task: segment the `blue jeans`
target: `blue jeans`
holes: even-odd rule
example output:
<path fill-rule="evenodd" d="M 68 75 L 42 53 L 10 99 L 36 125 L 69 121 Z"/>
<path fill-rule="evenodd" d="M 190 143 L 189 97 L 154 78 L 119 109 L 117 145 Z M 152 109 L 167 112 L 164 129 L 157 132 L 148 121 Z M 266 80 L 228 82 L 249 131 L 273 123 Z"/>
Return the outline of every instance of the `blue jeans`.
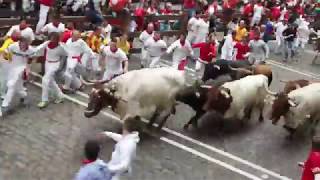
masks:
<path fill-rule="evenodd" d="M 283 54 L 285 60 L 287 60 L 290 55 L 291 60 L 293 58 L 295 54 L 294 47 L 294 41 L 286 41 L 285 39 L 284 43 L 284 47 Z"/>

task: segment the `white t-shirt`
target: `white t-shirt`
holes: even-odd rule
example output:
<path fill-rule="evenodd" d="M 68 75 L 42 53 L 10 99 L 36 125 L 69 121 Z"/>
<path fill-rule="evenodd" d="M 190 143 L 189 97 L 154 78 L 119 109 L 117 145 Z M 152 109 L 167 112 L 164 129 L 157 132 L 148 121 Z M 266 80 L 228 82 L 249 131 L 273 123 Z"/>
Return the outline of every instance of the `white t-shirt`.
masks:
<path fill-rule="evenodd" d="M 165 42 L 166 41 L 161 40 L 155 41 L 154 38 L 150 38 L 146 41 L 145 46 L 150 56 L 154 57 L 158 57 L 162 55 L 165 51 L 161 50 L 168 47 L 167 46 Z"/>
<path fill-rule="evenodd" d="M 27 51 L 21 51 L 19 46 L 19 42 L 16 42 L 8 47 L 6 51 L 12 54 L 12 60 L 11 65 L 14 67 L 26 67 L 27 63 L 29 58 L 33 57 L 35 55 L 36 49 L 30 46 L 29 47 Z"/>
<path fill-rule="evenodd" d="M 280 37 L 284 36 L 282 35 L 283 31 L 287 28 L 287 25 L 285 25 L 281 22 L 278 22 L 275 27 L 276 27 L 276 34 L 275 32 L 276 36 Z"/>
<path fill-rule="evenodd" d="M 69 38 L 65 45 L 64 43 L 63 46 L 66 50 L 68 54 L 69 57 L 74 56 L 80 56 L 86 53 L 93 55 L 93 53 L 91 49 L 90 49 L 86 43 L 86 42 L 81 39 L 79 39 L 76 41 L 72 41 L 72 38 Z"/>
<path fill-rule="evenodd" d="M 29 27 L 26 28 L 22 30 L 20 30 L 20 26 L 18 25 L 14 25 L 14 27 L 13 25 L 7 33 L 6 36 L 11 36 L 13 32 L 20 32 L 22 37 L 24 37 L 30 39 L 32 42 L 35 39 L 33 30 Z"/>
<path fill-rule="evenodd" d="M 198 24 L 200 19 L 198 19 L 194 17 L 193 17 L 188 21 L 188 25 L 190 28 L 191 32 L 192 32 L 196 33 Z"/>
<path fill-rule="evenodd" d="M 103 46 L 101 51 L 102 55 L 105 59 L 106 65 L 106 71 L 112 72 L 116 74 L 119 74 L 123 73 L 122 63 L 125 61 L 129 60 L 128 59 L 125 53 L 124 53 L 119 47 L 115 53 L 114 53 L 110 50 L 110 46 Z"/>
<path fill-rule="evenodd" d="M 262 17 L 263 10 L 263 6 L 258 5 L 254 5 L 254 17 Z"/>
<path fill-rule="evenodd" d="M 168 54 L 172 52 L 173 52 L 173 60 L 175 61 L 179 61 L 186 58 L 188 55 L 193 56 L 193 50 L 189 42 L 189 41 L 186 40 L 184 46 L 181 45 L 180 40 L 181 39 L 178 39 L 172 44 L 168 47 L 167 52 Z"/>
<path fill-rule="evenodd" d="M 43 43 L 36 48 L 39 51 L 44 51 L 40 53 L 45 55 L 45 60 L 48 61 L 60 61 L 62 57 L 66 57 L 67 55 L 67 53 L 61 44 L 61 43 L 56 47 L 52 49 L 48 47 L 48 45 L 50 41 L 47 41 Z"/>
<path fill-rule="evenodd" d="M 150 35 L 147 31 L 143 31 L 140 35 L 139 38 L 140 42 L 141 40 L 144 46 L 146 42 L 149 38 L 154 36 L 154 32 L 151 34 Z"/>
<path fill-rule="evenodd" d="M 53 23 L 50 23 L 46 25 L 42 28 L 42 32 L 47 32 L 49 34 L 53 32 L 56 32 L 61 33 L 65 31 L 65 25 L 63 23 L 59 23 L 58 27 L 54 26 Z"/>
<path fill-rule="evenodd" d="M 209 32 L 209 22 L 205 22 L 201 17 L 198 21 L 197 27 L 198 29 L 198 33 L 203 34 L 208 34 Z"/>

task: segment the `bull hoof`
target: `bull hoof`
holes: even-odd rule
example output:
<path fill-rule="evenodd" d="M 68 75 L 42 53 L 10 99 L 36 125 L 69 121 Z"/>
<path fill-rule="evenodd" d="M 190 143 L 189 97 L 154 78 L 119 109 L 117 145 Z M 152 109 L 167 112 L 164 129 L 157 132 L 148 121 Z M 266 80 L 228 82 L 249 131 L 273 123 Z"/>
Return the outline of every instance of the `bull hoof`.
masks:
<path fill-rule="evenodd" d="M 260 124 L 262 122 L 264 122 L 264 118 L 262 117 L 260 117 L 259 120 Z"/>
<path fill-rule="evenodd" d="M 183 127 L 184 130 L 188 130 L 189 126 L 188 124 L 185 124 Z"/>

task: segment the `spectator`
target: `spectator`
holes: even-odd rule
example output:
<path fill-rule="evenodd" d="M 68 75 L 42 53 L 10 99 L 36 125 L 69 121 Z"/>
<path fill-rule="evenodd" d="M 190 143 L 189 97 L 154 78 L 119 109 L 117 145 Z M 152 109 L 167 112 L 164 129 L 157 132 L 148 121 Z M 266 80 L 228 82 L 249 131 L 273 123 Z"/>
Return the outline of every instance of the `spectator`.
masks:
<path fill-rule="evenodd" d="M 120 180 L 121 177 L 128 175 L 129 175 L 129 177 L 132 172 L 132 162 L 134 159 L 136 155 L 137 143 L 140 141 L 138 132 L 140 128 L 139 129 L 140 118 L 138 117 L 130 118 L 130 117 L 126 119 L 125 118 L 122 130 L 122 134 L 118 134 L 106 131 L 100 134 L 103 136 L 112 138 L 113 140 L 117 142 L 117 143 L 111 157 L 111 159 L 108 163 L 108 167 L 111 172 L 115 176 L 111 179 L 114 180 Z"/>
<path fill-rule="evenodd" d="M 247 29 L 246 29 L 244 20 L 241 20 L 238 27 L 236 29 L 236 35 L 235 40 L 239 42 L 242 41 L 243 38 L 246 37 L 248 32 L 247 33 Z"/>
<path fill-rule="evenodd" d="M 90 140 L 86 142 L 84 149 L 84 153 L 86 157 L 86 159 L 81 163 L 83 164 L 79 171 L 75 176 L 75 180 L 111 180 L 112 178 L 112 174 L 109 169 L 107 165 L 103 160 L 99 159 L 100 147 L 97 141 L 93 140 Z"/>
<path fill-rule="evenodd" d="M 299 167 L 300 165 L 303 169 L 301 180 L 320 180 L 320 138 L 319 136 L 315 136 L 312 140 L 312 147 L 307 159 L 306 162 L 302 163 L 299 163 Z"/>
<path fill-rule="evenodd" d="M 88 5 L 88 7 L 86 13 L 86 17 L 89 19 L 91 23 L 97 25 L 101 25 L 103 21 L 103 18 L 101 8 L 100 6 L 105 4 L 105 0 L 89 0 Z"/>
<path fill-rule="evenodd" d="M 41 30 L 46 23 L 48 14 L 49 11 L 51 6 L 53 6 L 55 0 L 39 0 L 40 6 L 39 16 L 39 20 L 36 27 L 36 34 L 38 34 L 42 31 Z"/>
<path fill-rule="evenodd" d="M 184 0 L 183 2 L 183 6 L 184 10 L 186 10 L 188 14 L 188 18 L 190 18 L 194 16 L 196 12 L 196 1 L 194 0 Z"/>

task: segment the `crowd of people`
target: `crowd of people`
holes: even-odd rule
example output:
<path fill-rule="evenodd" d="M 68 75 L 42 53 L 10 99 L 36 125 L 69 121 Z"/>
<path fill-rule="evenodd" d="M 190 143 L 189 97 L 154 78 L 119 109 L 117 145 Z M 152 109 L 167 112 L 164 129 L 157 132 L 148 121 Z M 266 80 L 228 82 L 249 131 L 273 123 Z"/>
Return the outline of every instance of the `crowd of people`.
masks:
<path fill-rule="evenodd" d="M 128 38 L 128 32 L 141 31 L 138 38 L 141 43 L 141 68 L 157 68 L 161 66 L 160 60 L 164 54 L 172 54 L 172 67 L 179 70 L 184 70 L 186 65 L 191 61 L 195 61 L 195 69 L 198 73 L 209 64 L 219 59 L 231 61 L 244 61 L 250 64 L 257 64 L 264 63 L 270 56 L 270 42 L 274 42 L 275 46 L 274 50 L 276 54 L 281 53 L 284 62 L 298 60 L 297 53 L 302 53 L 306 47 L 312 34 L 319 39 L 320 33 L 320 25 L 310 26 L 309 15 L 314 14 L 315 25 L 319 21 L 320 2 L 304 0 L 277 1 L 271 0 L 259 0 L 247 1 L 227 0 L 220 2 L 213 0 L 213 2 L 189 0 L 184 0 L 182 6 L 189 16 L 186 34 L 182 34 L 170 45 L 163 40 L 159 32 L 175 28 L 181 22 L 174 20 L 150 22 L 146 25 L 143 17 L 147 15 L 168 14 L 173 14 L 172 3 L 166 3 L 163 9 L 159 9 L 159 1 L 143 1 L 130 13 L 136 16 L 135 20 L 128 21 L 128 30 L 121 32 L 120 36 L 114 37 L 112 33 L 114 28 L 108 21 L 103 18 L 103 8 L 107 3 L 102 0 L 89 0 L 67 1 L 63 10 L 67 13 L 86 13 L 92 24 L 90 31 L 84 31 L 76 28 L 74 23 L 70 22 L 66 24 L 62 23 L 60 13 L 50 15 L 50 23 L 46 22 L 50 8 L 54 6 L 54 0 L 39 0 L 39 20 L 36 26 L 35 31 L 29 27 L 26 19 L 21 19 L 20 24 L 12 26 L 3 39 L 4 43 L 0 49 L 0 93 L 2 100 L 0 115 L 7 115 L 12 107 L 12 101 L 16 94 L 20 96 L 21 103 L 26 103 L 27 91 L 25 84 L 31 71 L 30 65 L 35 58 L 44 60 L 42 83 L 42 95 L 37 107 L 46 108 L 49 104 L 51 95 L 55 103 L 63 103 L 64 93 L 71 93 L 84 88 L 83 77 L 98 79 L 101 83 L 106 82 L 128 71 L 131 43 Z M 118 179 L 120 175 L 128 173 L 135 153 L 136 145 L 139 140 L 136 129 L 128 119 L 124 125 L 123 135 L 106 132 L 101 135 L 110 137 L 118 142 L 110 162 L 106 163 L 98 159 L 99 145 L 94 141 L 89 141 L 85 147 L 86 160 L 76 177 L 77 180 L 102 179 Z M 124 0 L 111 0 L 108 4 L 113 13 L 122 13 L 125 8 L 132 9 L 133 4 Z M 216 32 L 218 21 L 225 25 L 223 39 L 219 39 Z M 34 1 L 23 1 L 22 6 L 23 11 L 31 11 Z M 35 39 L 43 40 L 43 43 L 37 46 L 30 46 Z M 57 76 L 64 80 L 60 84 L 57 80 Z M 240 12 L 240 16 L 233 15 Z M 226 17 L 220 16 L 222 12 Z M 226 21 L 227 17 L 232 21 Z M 12 4 L 12 9 L 16 8 Z"/>

